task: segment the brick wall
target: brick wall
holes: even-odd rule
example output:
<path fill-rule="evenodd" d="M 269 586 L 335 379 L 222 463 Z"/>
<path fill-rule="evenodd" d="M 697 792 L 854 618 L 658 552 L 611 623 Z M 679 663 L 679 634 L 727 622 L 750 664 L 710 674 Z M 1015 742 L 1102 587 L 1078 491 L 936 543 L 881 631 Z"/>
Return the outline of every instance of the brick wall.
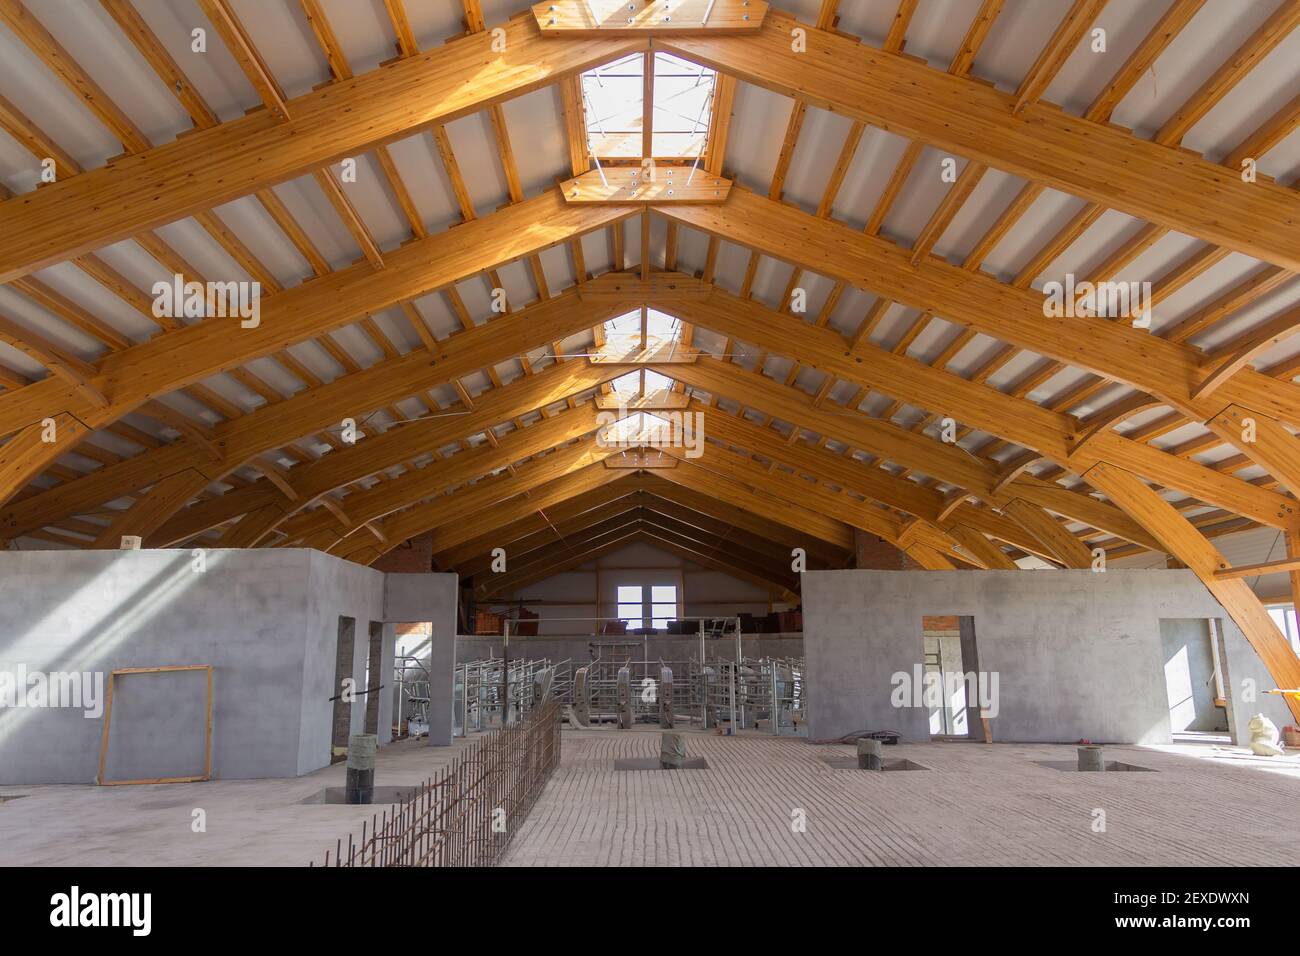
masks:
<path fill-rule="evenodd" d="M 884 570 L 915 570 L 921 568 L 918 564 L 893 545 L 879 537 L 859 530 L 855 530 L 856 558 L 856 568 L 861 569 Z"/>
<path fill-rule="evenodd" d="M 386 553 L 373 563 L 371 567 L 381 572 L 410 573 L 424 573 L 432 570 L 432 537 L 430 532 L 407 541 Z"/>
<path fill-rule="evenodd" d="M 960 628 L 958 616 L 931 616 L 927 615 L 922 617 L 922 628 L 924 632 L 929 633 L 941 632 L 946 633 L 959 633 Z"/>

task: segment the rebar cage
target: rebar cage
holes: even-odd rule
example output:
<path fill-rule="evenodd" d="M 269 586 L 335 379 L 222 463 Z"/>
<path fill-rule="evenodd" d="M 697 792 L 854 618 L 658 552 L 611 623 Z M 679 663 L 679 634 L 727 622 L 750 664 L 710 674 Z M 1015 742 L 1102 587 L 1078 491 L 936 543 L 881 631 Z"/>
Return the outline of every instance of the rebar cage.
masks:
<path fill-rule="evenodd" d="M 468 745 L 450 765 L 418 786 L 407 799 L 364 822 L 361 832 L 337 841 L 334 852 L 326 851 L 323 866 L 357 867 L 420 866 L 432 867 L 491 866 L 499 861 L 560 759 L 562 704 L 552 698 L 531 709 L 522 719 Z"/>

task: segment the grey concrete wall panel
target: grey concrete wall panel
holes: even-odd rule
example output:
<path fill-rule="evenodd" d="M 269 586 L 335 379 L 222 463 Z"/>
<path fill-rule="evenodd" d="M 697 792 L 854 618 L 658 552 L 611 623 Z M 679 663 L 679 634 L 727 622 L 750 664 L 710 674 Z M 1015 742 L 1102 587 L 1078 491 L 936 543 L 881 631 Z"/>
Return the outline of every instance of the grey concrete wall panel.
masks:
<path fill-rule="evenodd" d="M 1276 722 L 1291 722 L 1281 698 L 1261 693 L 1275 684 L 1242 634 L 1190 570 L 1114 570 L 1104 571 L 992 571 L 912 572 L 853 570 L 808 572 L 803 575 L 804 635 L 808 663 L 810 736 L 823 739 L 866 729 L 896 730 L 909 740 L 928 739 L 925 706 L 893 707 L 894 674 L 909 673 L 923 660 L 921 620 L 926 615 L 972 615 L 981 669 L 999 674 L 999 713 L 992 723 L 995 741 L 1071 742 L 1080 739 L 1119 742 L 1168 742 L 1170 733 L 1159 625 L 1161 618 L 1217 618 L 1223 625 L 1237 739 L 1248 739 L 1245 725 L 1252 713 L 1263 711 Z"/>
<path fill-rule="evenodd" d="M 354 677 L 364 679 L 370 622 L 385 622 L 385 574 L 314 551 L 298 549 L 206 550 L 206 570 L 199 572 L 190 550 L 62 551 L 0 552 L 0 672 L 84 672 L 106 676 L 111 669 L 206 663 L 214 667 L 213 776 L 227 778 L 294 776 L 328 764 L 338 616 L 356 617 L 359 637 L 354 653 Z M 196 749 L 194 731 L 204 700 L 186 680 L 164 674 L 123 677 L 114 709 L 108 776 L 182 776 L 193 771 Z M 102 713 L 84 718 L 82 709 L 0 707 L 0 783 L 91 783 L 96 777 L 103 721 Z M 401 575 L 431 579 L 425 590 L 441 597 L 428 607 L 435 624 L 446 636 L 455 634 L 455 575 Z M 386 627 L 379 682 L 391 685 L 393 638 Z M 381 739 L 388 739 L 391 704 L 381 703 Z M 357 706 L 352 719 L 364 722 L 364 707 Z M 451 665 L 444 670 L 450 700 Z"/>

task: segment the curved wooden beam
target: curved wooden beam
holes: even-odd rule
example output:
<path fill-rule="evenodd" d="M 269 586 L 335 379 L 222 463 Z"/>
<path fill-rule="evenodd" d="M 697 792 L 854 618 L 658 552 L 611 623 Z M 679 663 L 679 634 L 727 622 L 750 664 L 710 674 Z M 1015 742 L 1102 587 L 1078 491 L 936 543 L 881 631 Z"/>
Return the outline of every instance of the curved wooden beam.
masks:
<path fill-rule="evenodd" d="M 141 405 L 137 412 L 154 419 L 171 428 L 193 443 L 199 452 L 213 461 L 219 461 L 223 456 L 217 444 L 217 438 L 212 428 L 197 421 L 157 400 L 151 400 Z"/>
<path fill-rule="evenodd" d="M 412 130 L 445 123 L 644 47 L 644 40 L 606 39 L 547 41 L 528 18 L 515 18 L 502 25 L 509 55 L 494 52 L 495 38 L 490 32 L 465 36 L 424 54 L 401 58 L 346 82 L 334 83 L 285 102 L 291 120 L 282 121 L 267 109 L 153 147 L 140 135 L 127 145 L 138 153 L 0 204 L 0 283 L 282 182 L 395 139 Z M 0 13 L 19 4 L 4 0 Z M 86 217 L 84 210 L 93 206 L 97 214 Z"/>
<path fill-rule="evenodd" d="M 109 407 L 100 406 L 81 395 L 68 383 L 46 380 L 0 396 L 0 434 L 6 434 L 52 408 L 62 408 L 80 417 L 89 427 L 103 427 L 157 396 L 280 350 L 383 309 L 480 273 L 486 267 L 533 253 L 621 219 L 624 207 L 569 207 L 552 191 L 426 239 L 413 241 L 391 252 L 382 271 L 364 262 L 266 297 L 257 327 L 242 327 L 238 318 L 204 320 L 100 359 L 89 384 L 109 398 Z M 431 359 L 426 352 L 404 357 L 417 365 L 441 367 L 469 342 L 480 343 L 486 338 L 510 345 L 504 328 L 522 324 L 514 312 L 489 326 L 477 326 L 445 341 Z M 560 339 L 583 326 L 567 321 L 576 311 L 552 315 Z M 227 446 L 226 456 L 243 460 L 266 449 L 237 454 Z M 0 484 L 0 500 L 6 500 L 16 489 Z M 572 297 L 562 303 L 572 308 Z"/>
<path fill-rule="evenodd" d="M 411 469 L 391 480 L 380 482 L 370 489 L 347 495 L 342 503 L 355 526 L 378 519 L 414 504 L 493 473 L 512 464 L 555 448 L 562 449 L 555 454 L 564 454 L 566 443 L 593 433 L 600 422 L 600 413 L 589 403 L 510 433 L 499 439 L 496 445 L 489 443 L 434 461 L 422 468 Z M 332 524 L 335 517 L 320 509 L 297 514 L 283 523 L 280 530 L 291 538 L 307 536 Z M 587 440 L 582 445 L 596 447 L 596 442 Z M 456 494 L 448 502 L 458 501 L 462 495 Z"/>
<path fill-rule="evenodd" d="M 1080 423 L 1080 429 L 1070 446 L 1071 454 L 1076 456 L 1092 440 L 1142 411 L 1162 405 L 1161 401 L 1145 393 L 1139 392 L 1133 395 L 1118 401 L 1100 410 Z"/>
<path fill-rule="evenodd" d="M 514 474 L 481 481 L 457 495 L 455 502 L 445 497 L 414 505 L 379 521 L 379 526 L 390 541 L 398 543 L 432 530 L 434 552 L 448 549 L 477 536 L 487 520 L 500 527 L 558 501 L 563 501 L 617 479 L 623 474 L 603 467 L 603 460 L 616 449 L 599 447 L 594 441 L 575 444 L 518 467 Z M 369 564 L 388 550 L 354 535 L 329 548 L 330 552 L 346 559 Z"/>
<path fill-rule="evenodd" d="M 750 246 L 753 250 L 936 314 L 1014 345 L 1149 392 L 1195 420 L 1205 420 L 1223 406 L 1191 397 L 1190 386 L 1199 376 L 1201 356 L 1197 350 L 1121 323 L 1088 317 L 1047 317 L 1042 292 L 1019 288 L 936 259 L 913 267 L 905 250 L 895 244 L 740 189 L 722 206 L 661 206 L 655 211 L 671 220 Z M 1265 503 L 1241 482 L 1225 485 L 1219 480 L 1226 477 L 1108 432 L 1097 437 L 1076 457 L 1069 448 L 1078 420 L 873 346 L 861 345 L 872 356 L 868 386 L 927 408 L 943 395 L 943 412 L 1081 471 L 1103 457 L 1208 501 L 1244 514 L 1251 509 L 1205 496 L 1204 489 L 1234 487 L 1259 506 Z M 1300 387 L 1244 368 L 1223 385 L 1225 400 L 1300 424 Z M 805 323 L 798 338 L 801 355 L 826 334 L 834 338 L 826 363 L 816 366 L 853 382 L 864 382 L 866 370 L 847 353 L 837 332 Z M 1276 527 L 1289 523 L 1295 504 L 1277 497 L 1257 520 Z M 1156 468 L 1181 472 L 1183 481 L 1198 479 L 1201 492 L 1151 473 Z M 713 329 L 782 353 L 782 343 L 757 343 L 752 335 Z M 778 314 L 769 331 L 787 334 L 792 318 Z M 698 305 L 684 302 L 679 313 L 697 321 Z"/>
<path fill-rule="evenodd" d="M 90 431 L 79 419 L 66 412 L 56 412 L 45 419 L 33 422 L 16 433 L 0 447 L 0 486 L 7 485 L 16 491 L 24 487 L 32 474 L 38 473 L 59 457 L 74 450 Z M 0 537 L 12 538 L 20 533 L 15 522 L 6 516 L 0 516 Z"/>
<path fill-rule="evenodd" d="M 1300 272 L 1300 201 L 1293 192 L 1273 183 L 1244 183 L 1237 172 L 1138 137 L 1115 126 L 1071 116 L 1048 104 L 1031 103 L 1016 113 L 1017 96 L 883 51 L 853 39 L 805 25 L 774 10 L 755 36 L 655 38 L 654 47 L 808 103 L 991 166 L 1227 248 Z M 1300 19 L 1300 11 L 1286 5 L 1269 24 L 1276 44 Z M 792 50 L 791 29 L 805 29 L 807 52 Z"/>
<path fill-rule="evenodd" d="M 147 493 L 118 515 L 95 541 L 94 547 L 102 549 L 117 548 L 123 535 L 133 535 L 145 540 L 158 529 L 170 514 L 181 507 L 206 487 L 211 482 L 207 476 L 192 469 L 186 469 L 163 478 L 154 484 Z"/>
<path fill-rule="evenodd" d="M 1206 427 L 1226 442 L 1253 449 L 1250 457 L 1261 465 L 1275 478 L 1294 493 L 1300 494 L 1300 441 L 1279 422 L 1261 414 L 1233 405 L 1206 422 Z"/>
<path fill-rule="evenodd" d="M 1036 536 L 1056 554 L 1057 560 L 1067 568 L 1084 569 L 1091 567 L 1092 555 L 1088 546 L 1042 509 L 1022 499 L 1016 499 L 1002 506 L 1003 512 Z"/>
<path fill-rule="evenodd" d="M 973 560 L 959 549 L 958 542 L 945 531 L 928 521 L 918 518 L 908 523 L 896 542 L 896 546 L 905 551 L 914 546 L 926 548 L 952 566 L 954 559 L 981 568 L 980 562 Z"/>
<path fill-rule="evenodd" d="M 1155 491 L 1134 475 L 1108 463 L 1099 463 L 1084 475 L 1085 480 L 1150 528 L 1166 550 L 1193 571 L 1229 614 L 1258 654 L 1279 688 L 1300 688 L 1300 660 L 1250 587 L 1240 578 L 1220 578 L 1216 573 L 1231 568 L 1226 560 L 1202 534 Z M 1294 716 L 1300 721 L 1300 699 L 1288 694 L 1285 699 Z"/>
<path fill-rule="evenodd" d="M 1300 307 L 1288 311 L 1256 329 L 1249 331 L 1206 358 L 1202 366 L 1206 376 L 1193 388 L 1193 397 L 1207 398 L 1239 371 L 1257 357 L 1274 346 L 1300 333 Z"/>
<path fill-rule="evenodd" d="M 286 512 L 283 506 L 276 503 L 261 506 L 245 514 L 223 532 L 218 540 L 217 548 L 250 548 L 258 546 L 271 532 L 271 528 L 283 518 Z M 350 520 L 338 519 L 337 515 L 327 509 L 323 509 L 330 515 L 334 515 L 338 525 L 332 528 L 318 528 L 317 532 L 332 531 L 338 534 L 346 533 L 356 528 L 356 523 Z"/>
<path fill-rule="evenodd" d="M 905 554 L 926 570 L 955 570 L 955 565 L 943 554 L 934 549 L 921 545 L 913 545 L 903 550 Z"/>
<path fill-rule="evenodd" d="M 259 541 L 308 503 L 326 499 L 331 492 L 444 445 L 470 437 L 526 413 L 543 408 L 593 388 L 628 371 L 632 366 L 594 366 L 583 360 L 564 361 L 499 388 L 483 393 L 468 412 L 454 408 L 395 426 L 381 434 L 360 438 L 355 444 L 335 450 L 317 460 L 293 469 L 288 474 L 299 499 L 294 506 L 284 501 L 282 496 L 258 483 L 255 494 L 244 488 L 186 508 L 146 543 L 151 547 L 165 546 L 197 534 L 236 515 L 225 500 L 235 495 L 243 511 L 252 511 L 263 505 L 273 505 L 279 511 L 264 511 L 233 539 Z"/>
<path fill-rule="evenodd" d="M 946 528 L 947 533 L 973 557 L 989 570 L 1019 570 L 1018 565 L 992 540 L 981 532 L 961 524 L 953 524 Z"/>
<path fill-rule="evenodd" d="M 993 485 L 992 492 L 994 496 L 1005 494 L 1010 486 L 1034 464 L 1043 460 L 1044 456 L 1033 451 L 1029 451 L 1014 457 L 1000 467 Z"/>
<path fill-rule="evenodd" d="M 224 455 L 219 463 L 211 463 L 191 445 L 180 441 L 103 468 L 47 492 L 0 508 L 0 527 L 39 527 L 62 516 L 89 508 L 144 487 L 161 475 L 193 467 L 216 479 L 250 458 L 350 417 L 359 422 L 374 409 L 449 382 L 542 345 L 571 335 L 628 307 L 606 303 L 590 306 L 579 304 L 573 294 L 568 292 L 446 338 L 434 354 L 420 349 L 336 379 L 212 428 L 213 439 Z M 308 487 L 305 497 L 312 498 L 320 491 Z"/>
<path fill-rule="evenodd" d="M 961 507 L 967 503 L 971 497 L 969 493 L 963 489 L 958 489 L 949 494 L 944 500 L 942 505 L 936 516 L 937 522 L 941 525 L 945 525 Z"/>
<path fill-rule="evenodd" d="M 284 466 L 266 456 L 260 456 L 250 460 L 248 464 L 263 475 L 289 502 L 296 502 L 299 498 L 289 478 L 288 469 Z"/>
<path fill-rule="evenodd" d="M 830 405 L 821 405 L 799 390 L 718 360 L 702 357 L 693 365 L 676 367 L 672 373 L 679 381 L 763 410 L 782 419 L 919 470 L 996 503 L 1018 496 L 1148 548 L 1155 543 L 1146 532 L 1118 509 L 1092 498 L 1024 475 L 1017 477 L 1003 497 L 992 493 L 996 478 L 993 464 L 924 435 Z M 840 378 L 924 405 L 942 394 L 965 415 L 987 400 L 997 401 L 1001 393 L 942 372 L 884 350 L 869 347 L 859 361 L 872 361 L 868 371 L 855 358 L 844 362 L 844 340 L 833 331 L 806 324 L 799 329 L 798 350 L 809 364 Z M 665 311 L 718 333 L 780 353 L 791 350 L 791 318 L 717 289 L 705 304 Z M 1194 478 L 1217 482 L 1222 476 L 1209 477 L 1208 468 L 1186 473 L 1177 459 L 1131 441 L 1149 467 L 1168 474 L 1170 463 L 1188 482 Z M 1020 400 L 1003 408 L 1005 416 L 1022 418 L 1044 411 L 1038 406 Z M 1016 430 L 1020 441 L 1047 440 L 1039 430 L 1021 432 L 1015 423 L 1001 425 L 1001 430 Z M 1235 482 L 1220 488 L 1225 495 L 1245 483 Z M 893 500 L 907 502 L 900 492 Z M 1061 423 L 1075 421 L 1062 415 Z M 916 514 L 912 504 L 902 506 Z"/>

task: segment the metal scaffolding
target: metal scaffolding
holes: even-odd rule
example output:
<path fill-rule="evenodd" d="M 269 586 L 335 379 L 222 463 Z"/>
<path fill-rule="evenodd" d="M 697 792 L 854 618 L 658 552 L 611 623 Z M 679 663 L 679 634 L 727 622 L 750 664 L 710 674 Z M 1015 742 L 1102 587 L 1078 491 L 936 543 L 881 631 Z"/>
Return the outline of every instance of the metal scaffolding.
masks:
<path fill-rule="evenodd" d="M 520 721 L 539 703 L 552 698 L 564 704 L 569 724 L 578 728 L 611 723 L 624 730 L 645 722 L 665 727 L 725 728 L 726 732 L 756 730 L 778 735 L 796 735 L 802 732 L 804 709 L 803 659 L 790 657 L 743 657 L 739 617 L 690 619 L 697 625 L 693 635 L 673 635 L 683 641 L 698 641 L 698 651 L 681 659 L 652 658 L 646 636 L 594 637 L 588 643 L 589 661 L 493 657 L 456 664 L 453 691 L 453 732 L 457 736 L 486 732 Z M 427 713 L 427 671 L 423 681 L 407 679 L 409 712 Z M 610 619 L 563 618 L 601 625 Z"/>

